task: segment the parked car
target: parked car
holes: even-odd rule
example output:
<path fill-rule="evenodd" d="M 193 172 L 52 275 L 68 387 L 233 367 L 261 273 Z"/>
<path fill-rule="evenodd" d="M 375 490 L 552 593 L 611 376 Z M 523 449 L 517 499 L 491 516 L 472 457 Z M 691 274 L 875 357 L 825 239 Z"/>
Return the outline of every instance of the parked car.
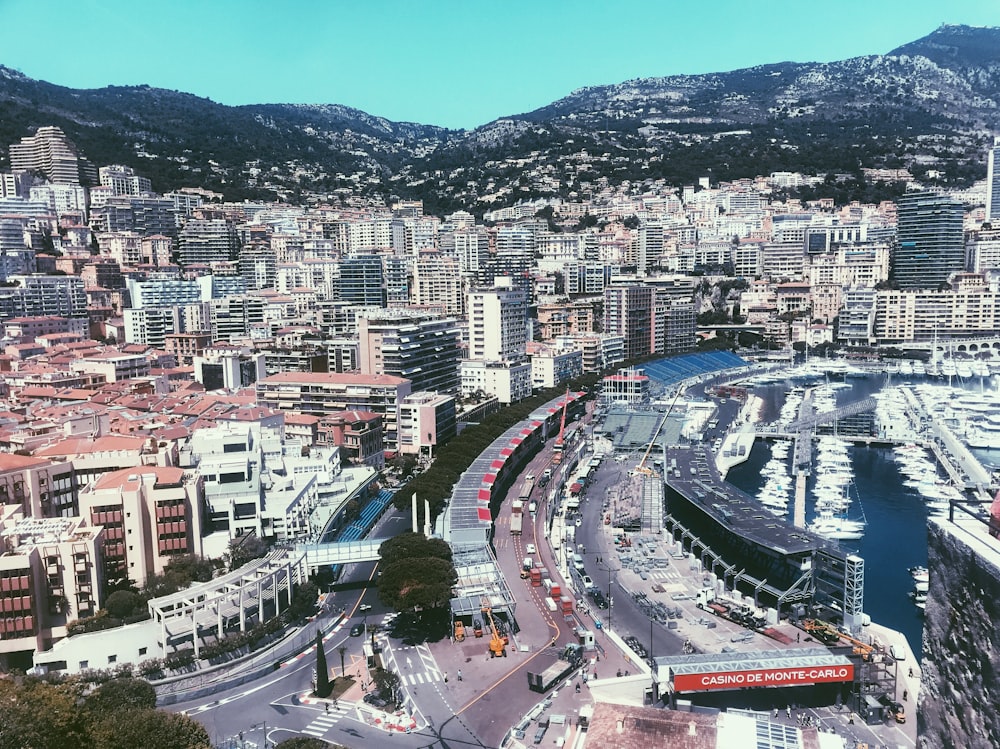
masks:
<path fill-rule="evenodd" d="M 364 627 L 361 623 L 353 625 L 350 631 L 350 636 L 355 637 L 363 635 Z"/>

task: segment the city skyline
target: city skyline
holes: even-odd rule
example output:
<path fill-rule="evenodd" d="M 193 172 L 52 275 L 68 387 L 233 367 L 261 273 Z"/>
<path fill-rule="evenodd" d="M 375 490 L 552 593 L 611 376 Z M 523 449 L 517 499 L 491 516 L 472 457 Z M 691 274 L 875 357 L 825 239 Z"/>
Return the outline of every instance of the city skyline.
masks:
<path fill-rule="evenodd" d="M 540 108 L 582 87 L 617 83 L 635 78 L 718 72 L 783 61 L 822 62 L 885 52 L 931 33 L 939 24 L 1000 25 L 1000 15 L 993 0 L 966 0 L 950 4 L 944 19 L 939 5 L 926 2 L 865 4 L 854 0 L 801 12 L 801 3 L 770 3 L 767 14 L 734 2 L 715 3 L 712 18 L 651 3 L 552 2 L 539 6 L 518 0 L 491 11 L 454 2 L 436 2 L 427 7 L 395 0 L 365 4 L 296 2 L 293 11 L 276 17 L 270 4 L 218 2 L 204 6 L 185 1 L 148 10 L 140 18 L 118 0 L 77 2 L 9 0 L 0 7 L 0 21 L 8 28 L 46 28 L 43 46 L 37 34 L 8 34 L 1 63 L 34 78 L 70 88 L 99 88 L 110 85 L 145 85 L 182 91 L 230 105 L 273 103 L 339 104 L 392 120 L 470 129 L 499 118 Z M 110 45 L 120 49 L 127 64 L 109 65 Z M 51 24 L 61 14 L 74 22 Z M 143 54 L 125 51 L 136 43 Z"/>

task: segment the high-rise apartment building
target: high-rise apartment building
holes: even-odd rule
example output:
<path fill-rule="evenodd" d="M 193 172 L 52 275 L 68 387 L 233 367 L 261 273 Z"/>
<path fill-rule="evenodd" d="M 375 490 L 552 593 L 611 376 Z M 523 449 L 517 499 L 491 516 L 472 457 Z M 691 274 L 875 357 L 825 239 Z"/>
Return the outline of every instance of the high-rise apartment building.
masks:
<path fill-rule="evenodd" d="M 469 340 L 468 359 L 498 362 L 522 361 L 526 355 L 527 333 L 527 298 L 523 291 L 509 286 L 498 285 L 491 289 L 478 289 L 470 292 L 468 299 Z"/>
<path fill-rule="evenodd" d="M 109 187 L 114 195 L 138 195 L 151 192 L 152 188 L 150 180 L 135 173 L 133 168 L 121 165 L 102 166 L 98 171 L 101 186 Z"/>
<path fill-rule="evenodd" d="M 339 300 L 362 306 L 386 307 L 386 294 L 382 259 L 377 255 L 357 255 L 344 258 L 340 266 L 340 277 L 338 283 Z"/>
<path fill-rule="evenodd" d="M 235 260 L 239 253 L 239 242 L 236 230 L 233 225 L 223 219 L 196 219 L 189 220 L 181 231 L 178 238 L 180 263 L 186 266 L 194 264 L 209 264 L 214 262 Z"/>
<path fill-rule="evenodd" d="M 34 171 L 40 173 L 49 181 L 56 184 L 92 185 L 98 183 L 98 174 L 91 163 L 80 156 L 76 147 L 60 128 L 53 126 L 45 126 L 38 129 L 34 136 L 23 137 L 21 141 L 10 146 L 10 162 L 12 172 Z"/>
<path fill-rule="evenodd" d="M 653 318 L 655 289 L 649 285 L 613 285 L 604 290 L 604 332 L 609 335 L 622 336 L 625 341 L 625 359 L 630 360 L 649 355 L 653 350 L 654 341 L 653 328 Z"/>
<path fill-rule="evenodd" d="M 444 309 L 447 315 L 464 318 L 466 297 L 464 292 L 460 266 L 455 259 L 438 253 L 423 253 L 415 260 L 413 275 L 413 300 L 416 305 L 429 307 L 438 306 Z"/>
<path fill-rule="evenodd" d="M 1000 158 L 1000 140 L 997 140 L 989 151 L 988 156 L 987 182 L 986 189 L 986 220 L 992 223 L 996 228 L 1000 228 L 1000 164 L 997 163 Z"/>
<path fill-rule="evenodd" d="M 363 316 L 359 321 L 360 368 L 363 374 L 386 374 L 411 380 L 412 392 L 425 391 L 454 394 L 459 391 L 459 338 L 458 325 L 455 319 L 388 311 Z"/>
<path fill-rule="evenodd" d="M 947 282 L 951 273 L 963 270 L 965 261 L 963 220 L 964 210 L 962 204 L 944 195 L 932 192 L 913 192 L 902 196 L 897 203 L 897 244 L 891 260 L 890 276 L 900 289 L 935 289 Z"/>

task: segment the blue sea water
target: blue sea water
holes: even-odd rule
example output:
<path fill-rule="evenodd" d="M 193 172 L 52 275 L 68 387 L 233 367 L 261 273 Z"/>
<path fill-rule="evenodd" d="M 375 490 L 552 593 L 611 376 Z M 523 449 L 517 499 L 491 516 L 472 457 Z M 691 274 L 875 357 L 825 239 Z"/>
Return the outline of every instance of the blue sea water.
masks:
<path fill-rule="evenodd" d="M 909 594 L 914 589 L 909 567 L 927 564 L 927 511 L 920 494 L 903 484 L 905 477 L 898 471 L 891 449 L 876 447 L 850 447 L 855 479 L 851 494 L 861 503 L 851 508 L 850 517 L 859 517 L 863 513 L 868 524 L 865 535 L 860 541 L 843 541 L 844 548 L 857 552 L 865 561 L 865 611 L 874 621 L 903 633 L 919 659 L 922 648 L 923 612 L 915 606 Z M 758 439 L 747 461 L 729 471 L 728 480 L 741 489 L 755 496 L 762 484 L 761 470 L 770 458 L 770 445 Z M 754 393 L 765 401 L 761 421 L 774 420 L 790 384 L 755 388 Z M 874 378 L 851 381 L 854 388 L 838 391 L 838 403 L 858 400 L 878 390 L 882 382 Z M 811 500 L 807 499 L 807 517 L 812 517 Z"/>

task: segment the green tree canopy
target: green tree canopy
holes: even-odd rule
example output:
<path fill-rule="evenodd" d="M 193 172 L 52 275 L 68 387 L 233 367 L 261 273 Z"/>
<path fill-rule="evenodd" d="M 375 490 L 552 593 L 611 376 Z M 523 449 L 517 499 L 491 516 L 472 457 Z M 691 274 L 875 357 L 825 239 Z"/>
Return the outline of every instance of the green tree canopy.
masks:
<path fill-rule="evenodd" d="M 231 539 L 224 557 L 229 571 L 234 570 L 255 559 L 261 558 L 267 554 L 268 546 L 266 542 L 255 534 L 249 533 L 242 536 Z"/>
<path fill-rule="evenodd" d="M 449 561 L 453 558 L 450 546 L 443 539 L 428 538 L 421 533 L 405 532 L 387 540 L 379 548 L 381 563 L 386 566 L 418 557 L 433 557 Z"/>
<path fill-rule="evenodd" d="M 192 718 L 186 715 L 147 708 L 129 711 L 125 718 L 120 715 L 109 715 L 95 722 L 91 732 L 91 742 L 79 746 L 88 746 L 94 749 L 134 749 L 139 746 L 145 749 L 208 749 L 211 741 L 204 727 Z"/>
<path fill-rule="evenodd" d="M 417 609 L 438 608 L 446 605 L 451 598 L 452 590 L 457 581 L 457 575 L 454 567 L 450 561 L 442 558 L 422 556 L 402 559 L 384 567 L 377 583 L 379 597 L 382 602 L 398 611 Z"/>
<path fill-rule="evenodd" d="M 127 590 L 117 590 L 108 597 L 105 604 L 105 608 L 109 615 L 118 619 L 123 619 L 137 613 L 143 603 L 141 596 L 133 591 Z"/>
<path fill-rule="evenodd" d="M 156 693 L 154 688 L 147 682 L 141 679 L 126 677 L 111 680 L 101 685 L 87 696 L 84 701 L 84 708 L 91 715 L 107 716 L 124 710 L 151 709 L 156 707 Z"/>
<path fill-rule="evenodd" d="M 383 699 L 391 701 L 394 699 L 395 693 L 401 683 L 401 679 L 399 675 L 393 671 L 381 668 L 374 670 L 372 678 L 377 694 Z"/>

